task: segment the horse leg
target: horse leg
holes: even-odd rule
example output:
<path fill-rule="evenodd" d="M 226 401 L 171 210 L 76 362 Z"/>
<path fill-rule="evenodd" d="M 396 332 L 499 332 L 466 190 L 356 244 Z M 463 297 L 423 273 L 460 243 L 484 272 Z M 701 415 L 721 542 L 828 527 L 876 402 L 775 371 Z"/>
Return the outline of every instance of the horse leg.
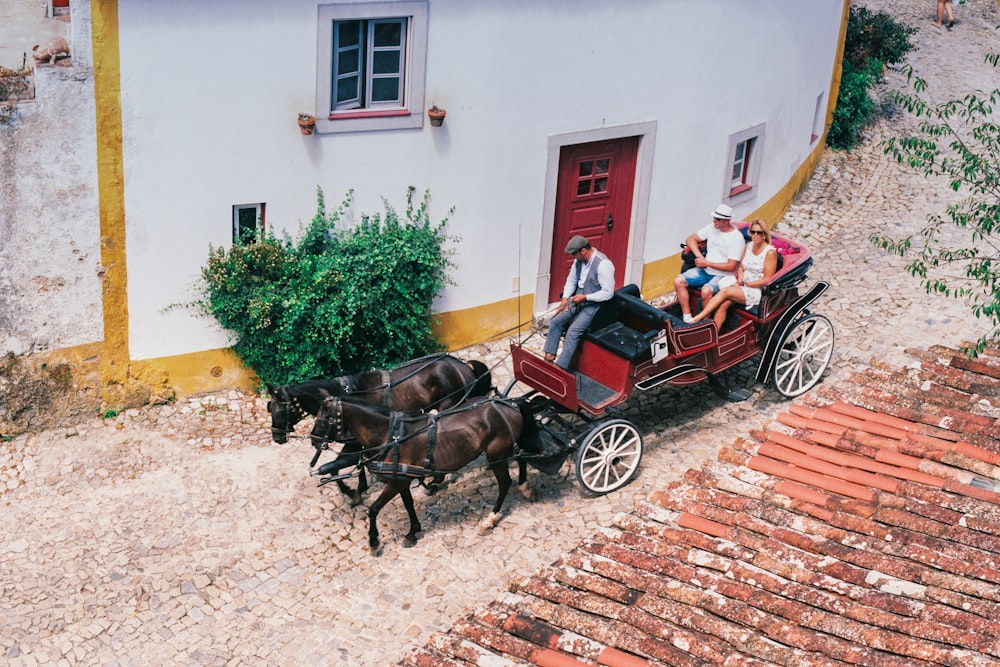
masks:
<path fill-rule="evenodd" d="M 517 489 L 525 500 L 534 500 L 535 496 L 533 489 L 527 480 L 527 463 L 520 459 L 518 462 L 519 469 Z"/>
<path fill-rule="evenodd" d="M 409 483 L 400 493 L 402 501 L 407 512 L 410 522 L 410 529 L 404 540 L 404 548 L 409 548 L 415 546 L 417 541 L 417 533 L 421 532 L 422 528 L 418 520 L 415 510 Z"/>
<path fill-rule="evenodd" d="M 379 555 L 381 546 L 377 526 L 377 517 L 382 508 L 394 497 L 401 492 L 400 482 L 394 481 L 389 481 L 379 496 L 369 509 L 369 543 L 370 549 L 373 555 Z M 406 482 L 406 488 L 408 489 L 409 482 Z"/>
<path fill-rule="evenodd" d="M 512 483 L 507 461 L 505 460 L 495 463 L 491 466 L 498 483 L 498 499 L 491 512 L 488 516 L 481 520 L 478 526 L 478 534 L 483 535 L 492 530 L 499 521 L 501 517 L 500 510 Z"/>
<path fill-rule="evenodd" d="M 446 475 L 442 472 L 436 472 L 431 477 L 431 481 L 425 484 L 425 489 L 428 495 L 433 495 L 439 491 L 444 483 Z"/>

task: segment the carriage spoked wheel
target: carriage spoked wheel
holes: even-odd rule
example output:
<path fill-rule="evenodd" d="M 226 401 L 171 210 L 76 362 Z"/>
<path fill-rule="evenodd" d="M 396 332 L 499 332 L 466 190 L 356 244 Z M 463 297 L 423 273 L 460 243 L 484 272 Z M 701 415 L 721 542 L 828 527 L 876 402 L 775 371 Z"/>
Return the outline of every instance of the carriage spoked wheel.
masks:
<path fill-rule="evenodd" d="M 822 315 L 810 314 L 794 322 L 783 334 L 773 367 L 772 380 L 775 387 L 783 396 L 790 398 L 798 396 L 809 390 L 819 382 L 831 359 L 834 345 L 834 331 L 831 322 Z"/>
<path fill-rule="evenodd" d="M 576 459 L 576 471 L 579 481 L 589 492 L 600 495 L 614 491 L 628 483 L 637 471 L 642 455 L 642 438 L 636 427 L 629 421 L 622 419 L 615 419 L 600 423 L 588 432 L 577 452 Z"/>

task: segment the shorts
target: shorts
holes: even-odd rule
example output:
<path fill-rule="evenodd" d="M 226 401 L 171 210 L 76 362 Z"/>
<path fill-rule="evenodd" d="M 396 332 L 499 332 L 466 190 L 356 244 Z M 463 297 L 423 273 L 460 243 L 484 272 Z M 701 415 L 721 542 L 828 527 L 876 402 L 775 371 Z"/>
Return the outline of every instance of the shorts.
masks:
<path fill-rule="evenodd" d="M 689 287 L 698 288 L 708 285 L 712 288 L 713 295 L 719 291 L 719 281 L 728 274 L 721 274 L 717 275 L 709 274 L 705 269 L 698 267 L 694 267 L 680 274 L 685 280 Z"/>

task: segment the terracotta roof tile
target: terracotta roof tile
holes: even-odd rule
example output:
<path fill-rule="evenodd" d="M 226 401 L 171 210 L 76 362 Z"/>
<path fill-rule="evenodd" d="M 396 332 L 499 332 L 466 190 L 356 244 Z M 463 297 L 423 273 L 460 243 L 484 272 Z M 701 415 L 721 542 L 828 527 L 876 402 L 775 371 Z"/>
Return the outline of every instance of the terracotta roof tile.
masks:
<path fill-rule="evenodd" d="M 652 496 L 523 584 L 517 593 L 502 593 L 491 605 L 462 620 L 402 661 L 412 667 L 522 665 L 642 667 L 648 665 L 1000 665 L 1000 427 L 991 400 L 1000 395 L 1000 349 L 989 348 L 974 362 L 953 349 L 911 350 L 920 367 L 900 369 L 876 362 L 844 386 L 824 387 L 788 406 L 771 432 L 754 431 L 719 451 L 718 457 Z"/>

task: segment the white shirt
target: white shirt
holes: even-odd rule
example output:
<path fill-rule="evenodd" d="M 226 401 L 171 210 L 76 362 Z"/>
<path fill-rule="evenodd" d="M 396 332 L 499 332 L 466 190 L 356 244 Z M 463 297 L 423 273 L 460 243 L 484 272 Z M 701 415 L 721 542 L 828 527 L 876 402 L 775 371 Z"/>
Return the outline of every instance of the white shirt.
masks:
<path fill-rule="evenodd" d="M 732 259 L 738 262 L 742 259 L 746 241 L 741 231 L 734 229 L 729 232 L 722 232 L 718 230 L 713 222 L 704 227 L 697 232 L 697 238 L 707 241 L 706 260 L 711 263 L 725 263 Z M 710 275 L 735 275 L 735 271 L 725 271 L 706 267 L 705 271 Z"/>

